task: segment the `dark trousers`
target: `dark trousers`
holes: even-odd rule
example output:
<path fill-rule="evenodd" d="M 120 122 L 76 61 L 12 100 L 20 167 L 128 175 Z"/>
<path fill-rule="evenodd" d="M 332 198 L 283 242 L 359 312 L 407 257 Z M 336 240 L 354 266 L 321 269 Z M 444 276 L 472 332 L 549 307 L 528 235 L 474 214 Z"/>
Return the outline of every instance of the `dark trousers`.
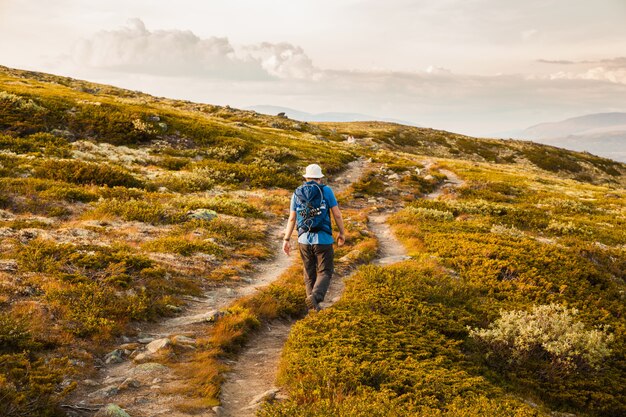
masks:
<path fill-rule="evenodd" d="M 318 302 L 322 302 L 328 290 L 334 269 L 333 256 L 334 258 L 334 250 L 332 244 L 317 244 L 309 245 L 299 243 L 299 250 L 303 263 L 305 287 L 307 296 L 314 294 L 315 298 Z"/>

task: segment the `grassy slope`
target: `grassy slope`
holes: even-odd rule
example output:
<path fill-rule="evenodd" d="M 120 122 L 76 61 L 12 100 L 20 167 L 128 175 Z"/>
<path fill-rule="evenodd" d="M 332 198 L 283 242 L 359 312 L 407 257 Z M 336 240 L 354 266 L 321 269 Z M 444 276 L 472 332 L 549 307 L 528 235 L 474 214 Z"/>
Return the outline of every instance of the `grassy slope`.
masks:
<path fill-rule="evenodd" d="M 546 415 L 550 409 L 596 416 L 624 415 L 624 387 L 626 383 L 626 336 L 624 300 L 626 261 L 626 192 L 622 187 L 586 184 L 531 171 L 519 166 L 498 166 L 450 160 L 439 163 L 458 173 L 467 181 L 464 187 L 440 201 L 415 200 L 391 219 L 396 234 L 408 247 L 413 260 L 394 267 L 365 267 L 349 282 L 344 299 L 332 309 L 299 322 L 292 332 L 283 356 L 281 380 L 292 392 L 289 401 L 265 408 L 263 416 L 345 416 L 372 415 L 519 416 Z M 540 353 L 521 363 L 506 364 L 511 357 L 506 351 L 486 355 L 489 350 L 470 338 L 467 326 L 483 328 L 498 318 L 500 311 L 529 310 L 532 306 L 554 303 L 579 310 L 577 318 L 588 328 L 606 328 L 615 336 L 611 355 L 597 371 L 583 366 L 572 372 L 559 366 Z"/>
<path fill-rule="evenodd" d="M 502 172 L 491 173 L 489 164 L 467 169 L 477 175 L 491 175 L 505 183 L 510 177 L 545 176 L 545 169 L 553 173 L 555 182 L 574 177 L 555 193 L 556 198 L 565 198 L 569 188 L 615 187 L 625 182 L 625 165 L 592 156 L 524 142 L 473 139 L 444 132 L 383 123 L 311 124 L 222 107 L 153 97 L 145 94 L 61 77 L 0 67 L 0 223 L 2 253 L 0 257 L 0 388 L 7 416 L 36 396 L 40 398 L 30 412 L 44 414 L 63 395 L 67 375 L 87 373 L 112 336 L 129 332 L 129 320 L 152 320 L 175 313 L 183 303 L 181 297 L 198 293 L 206 286 L 221 284 L 250 271 L 255 261 L 268 257 L 263 240 L 269 223 L 279 222 L 290 187 L 296 186 L 299 170 L 313 160 L 333 174 L 358 155 L 371 156 L 402 176 L 402 198 L 410 202 L 433 184 L 417 175 L 404 173 L 416 167 L 412 153 L 498 163 Z M 624 236 L 615 235 L 620 217 L 600 210 L 591 218 L 559 219 L 552 229 L 577 234 L 615 246 Z M 379 172 L 371 172 L 354 189 L 373 196 L 386 190 Z M 210 222 L 188 218 L 189 210 L 210 209 L 218 212 L 219 218 Z M 525 222 L 522 209 L 510 222 L 518 227 Z M 343 142 L 347 136 L 357 137 L 357 146 Z M 72 360 L 44 361 L 54 355 Z M 482 192 L 490 186 L 480 185 L 475 192 Z"/>

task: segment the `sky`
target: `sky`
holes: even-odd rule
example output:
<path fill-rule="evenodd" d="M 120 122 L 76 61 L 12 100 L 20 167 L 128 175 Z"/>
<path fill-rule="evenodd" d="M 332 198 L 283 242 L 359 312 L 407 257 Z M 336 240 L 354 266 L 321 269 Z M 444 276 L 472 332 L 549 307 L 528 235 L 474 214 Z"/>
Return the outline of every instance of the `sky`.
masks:
<path fill-rule="evenodd" d="M 0 65 L 42 71 L 114 85 L 157 95 L 236 107 L 271 105 L 289 107 L 308 112 L 350 112 L 410 121 L 419 125 L 479 136 L 503 134 L 539 123 L 599 112 L 626 111 L 626 0 L 197 0 L 104 0 L 0 0 Z"/>

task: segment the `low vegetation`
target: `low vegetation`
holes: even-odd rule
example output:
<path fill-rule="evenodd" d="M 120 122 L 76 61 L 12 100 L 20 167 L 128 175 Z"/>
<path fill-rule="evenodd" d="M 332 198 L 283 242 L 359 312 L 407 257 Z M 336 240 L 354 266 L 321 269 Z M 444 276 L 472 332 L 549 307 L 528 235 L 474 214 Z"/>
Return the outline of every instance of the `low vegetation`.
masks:
<path fill-rule="evenodd" d="M 623 318 L 626 256 L 624 230 L 626 197 L 622 188 L 610 186 L 594 186 L 543 174 L 534 176 L 525 169 L 450 161 L 438 165 L 456 171 L 467 181 L 463 187 L 436 200 L 414 200 L 391 219 L 395 231 L 414 259 L 393 267 L 363 267 L 348 283 L 344 298 L 331 309 L 296 323 L 283 354 L 280 380 L 290 391 L 290 400 L 267 405 L 261 416 L 456 415 L 546 416 L 555 410 L 591 416 L 612 416 L 626 413 L 623 387 L 626 382 L 626 336 Z"/>
<path fill-rule="evenodd" d="M 266 407 L 263 415 L 459 415 L 532 416 L 552 409 L 598 417 L 624 414 L 625 352 L 624 322 L 625 165 L 599 157 L 519 141 L 481 140 L 441 131 L 381 123 L 311 124 L 229 108 L 153 97 L 145 94 L 67 78 L 0 67 L 0 399 L 0 415 L 53 416 L 59 401 L 91 372 L 117 336 L 135 334 L 133 323 L 158 320 L 179 312 L 188 296 L 200 294 L 206 287 L 237 282 L 269 254 L 269 231 L 283 220 L 285 203 L 308 162 L 320 163 L 331 178 L 357 157 L 371 158 L 375 166 L 338 199 L 346 206 L 356 196 L 364 207 L 407 204 L 391 221 L 415 260 L 391 268 L 365 267 L 350 280 L 345 299 L 335 307 L 304 319 L 295 328 L 285 354 L 281 379 L 293 393 L 288 401 Z M 226 359 L 235 354 L 259 325 L 279 317 L 301 317 L 304 297 L 297 267 L 271 286 L 233 304 L 209 330 L 195 352 L 181 351 L 172 364 L 192 381 L 185 406 L 197 409 L 216 403 Z M 367 209 L 347 211 L 348 245 L 335 253 L 343 272 L 374 259 L 377 245 L 366 225 Z M 546 307 L 573 330 L 519 349 L 522 332 L 501 338 L 506 318 L 527 318 Z M 436 168 L 452 169 L 466 180 L 465 186 L 434 201 L 418 199 L 445 181 Z M 415 156 L 445 157 L 425 171 Z"/>

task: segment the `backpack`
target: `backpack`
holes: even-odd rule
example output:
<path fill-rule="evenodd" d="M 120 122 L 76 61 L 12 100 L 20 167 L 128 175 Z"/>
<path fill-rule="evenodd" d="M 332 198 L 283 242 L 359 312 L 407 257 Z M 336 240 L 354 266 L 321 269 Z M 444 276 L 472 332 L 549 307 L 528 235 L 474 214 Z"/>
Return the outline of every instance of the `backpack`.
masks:
<path fill-rule="evenodd" d="M 294 193 L 295 197 L 295 206 L 297 218 L 298 236 L 306 232 L 312 232 L 314 233 L 322 231 L 332 234 L 330 219 L 330 215 L 323 192 L 324 184 L 319 184 L 314 181 L 309 181 L 296 189 Z"/>

